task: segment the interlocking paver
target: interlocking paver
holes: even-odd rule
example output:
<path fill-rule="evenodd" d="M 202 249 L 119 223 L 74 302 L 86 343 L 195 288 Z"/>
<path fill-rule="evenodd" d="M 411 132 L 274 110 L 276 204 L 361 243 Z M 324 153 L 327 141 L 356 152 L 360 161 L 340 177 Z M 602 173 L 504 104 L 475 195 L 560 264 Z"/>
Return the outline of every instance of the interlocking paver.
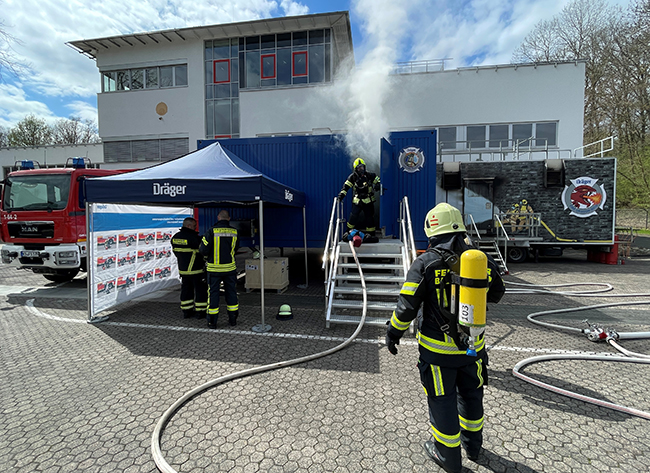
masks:
<path fill-rule="evenodd" d="M 163 412 L 185 392 L 212 379 L 247 368 L 308 355 L 331 348 L 352 334 L 354 326 L 324 327 L 324 293 L 318 270 L 306 291 L 293 285 L 285 294 L 266 294 L 266 322 L 274 326 L 271 335 L 254 335 L 249 329 L 260 321 L 259 292 L 241 293 L 240 324 L 232 329 L 220 319 L 218 331 L 210 331 L 198 320 L 180 318 L 176 292 L 162 300 L 130 303 L 109 311 L 110 321 L 94 325 L 85 323 L 86 300 L 65 296 L 86 287 L 82 277 L 67 285 L 59 298 L 41 276 L 0 267 L 0 285 L 49 288 L 47 293 L 11 293 L 0 300 L 0 359 L 3 375 L 0 392 L 0 464 L 6 472 L 156 472 L 150 449 L 151 432 Z M 323 471 L 362 472 L 437 471 L 421 447 L 430 436 L 424 396 L 416 367 L 417 346 L 412 334 L 405 337 L 395 358 L 382 348 L 383 328 L 363 327 L 358 342 L 333 355 L 305 363 L 244 378 L 211 388 L 185 404 L 168 423 L 162 438 L 162 452 L 168 462 L 181 472 L 254 472 Z M 614 354 L 614 348 L 588 341 L 585 337 L 533 325 L 525 315 L 538 311 L 603 303 L 604 299 L 510 293 L 488 313 L 488 343 L 490 347 L 490 382 L 485 395 L 485 449 L 476 464 L 465 460 L 466 471 L 579 472 L 585 471 L 642 472 L 650 461 L 650 425 L 647 420 L 604 409 L 546 391 L 515 378 L 510 371 L 518 361 L 554 350 Z M 563 360 L 528 365 L 524 373 L 542 381 L 637 409 L 650 410 L 650 365 Z M 617 267 L 586 262 L 584 254 L 576 253 L 565 258 L 512 266 L 507 280 L 543 284 L 592 281 L 613 283 L 618 293 L 647 292 L 650 260 L 636 257 Z M 581 328 L 583 318 L 613 326 L 620 331 L 650 331 L 650 307 L 629 306 L 547 316 L 542 320 Z M 620 342 L 628 350 L 650 354 L 649 340 L 627 340 Z M 273 316 L 283 302 L 292 305 L 295 319 L 282 323 Z M 40 312 L 60 319 L 39 317 Z M 282 332 L 292 337 L 275 337 Z"/>

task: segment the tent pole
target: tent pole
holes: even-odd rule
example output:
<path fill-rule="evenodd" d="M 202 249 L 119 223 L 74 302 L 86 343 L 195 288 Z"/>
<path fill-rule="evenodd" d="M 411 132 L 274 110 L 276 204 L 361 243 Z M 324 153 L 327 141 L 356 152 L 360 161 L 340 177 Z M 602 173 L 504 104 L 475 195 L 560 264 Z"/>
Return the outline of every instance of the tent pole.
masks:
<path fill-rule="evenodd" d="M 308 256 L 307 243 L 306 220 L 306 206 L 303 206 L 303 230 L 304 236 L 303 234 L 304 245 L 305 267 L 305 283 L 304 287 L 307 288 L 308 286 Z"/>
<path fill-rule="evenodd" d="M 252 331 L 257 332 L 266 332 L 270 331 L 272 327 L 269 325 L 265 324 L 265 303 L 264 296 L 265 298 L 264 290 L 265 292 L 264 273 L 264 231 L 263 208 L 263 201 L 260 199 L 259 204 L 260 238 L 260 267 L 261 289 L 261 323 L 252 327 Z"/>

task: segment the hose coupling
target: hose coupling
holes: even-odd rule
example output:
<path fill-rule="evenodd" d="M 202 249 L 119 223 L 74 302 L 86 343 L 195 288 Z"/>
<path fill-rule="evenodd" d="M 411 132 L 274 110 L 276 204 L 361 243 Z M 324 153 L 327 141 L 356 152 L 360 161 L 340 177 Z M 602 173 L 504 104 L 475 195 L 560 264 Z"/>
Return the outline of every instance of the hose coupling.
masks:
<path fill-rule="evenodd" d="M 596 324 L 592 324 L 585 319 L 583 322 L 587 324 L 588 328 L 583 330 L 589 340 L 595 342 L 600 342 L 610 340 L 618 340 L 619 336 L 615 330 L 609 328 L 605 328 L 600 326 Z"/>

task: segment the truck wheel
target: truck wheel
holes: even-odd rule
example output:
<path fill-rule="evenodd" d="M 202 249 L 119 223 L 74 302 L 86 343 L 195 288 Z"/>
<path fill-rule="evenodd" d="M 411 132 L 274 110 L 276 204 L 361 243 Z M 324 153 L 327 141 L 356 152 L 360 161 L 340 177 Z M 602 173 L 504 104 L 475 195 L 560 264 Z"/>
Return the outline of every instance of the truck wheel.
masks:
<path fill-rule="evenodd" d="M 519 247 L 508 248 L 507 258 L 509 262 L 514 263 L 520 263 L 524 262 L 527 258 L 528 254 L 528 249 Z"/>
<path fill-rule="evenodd" d="M 47 280 L 59 283 L 71 281 L 80 271 L 77 269 L 71 269 L 69 270 L 60 270 L 59 272 L 51 274 L 42 274 Z"/>

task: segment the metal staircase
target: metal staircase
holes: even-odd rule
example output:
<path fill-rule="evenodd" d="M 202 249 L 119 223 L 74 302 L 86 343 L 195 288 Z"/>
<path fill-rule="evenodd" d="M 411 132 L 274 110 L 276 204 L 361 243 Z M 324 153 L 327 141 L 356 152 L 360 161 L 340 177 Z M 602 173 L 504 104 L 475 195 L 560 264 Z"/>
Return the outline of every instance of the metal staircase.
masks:
<path fill-rule="evenodd" d="M 405 278 L 404 253 L 404 244 L 398 240 L 380 240 L 380 242 L 363 244 L 356 250 L 366 283 L 367 295 L 367 316 L 364 324 L 371 325 L 385 325 L 390 318 L 396 305 L 398 296 Z M 328 308 L 326 316 L 326 327 L 330 327 L 330 323 L 353 324 L 359 324 L 363 307 L 362 296 L 361 279 L 347 242 L 338 242 L 338 252 L 337 269 L 330 286 L 331 296 L 328 301 Z"/>
<path fill-rule="evenodd" d="M 400 232 L 399 239 L 382 239 L 377 243 L 365 243 L 356 249 L 366 287 L 367 300 L 366 304 L 367 314 L 364 324 L 369 325 L 385 325 L 396 306 L 399 294 L 409 267 L 416 257 L 416 252 L 412 229 L 407 196 L 400 203 Z M 341 205 L 334 199 L 324 253 L 322 269 L 326 272 L 325 283 L 326 307 L 326 327 L 329 328 L 332 323 L 356 324 L 360 322 L 363 308 L 361 276 L 355 262 L 348 242 L 341 242 L 340 231 L 345 220 L 341 218 Z"/>
<path fill-rule="evenodd" d="M 504 258 L 502 254 L 496 241 L 492 240 L 479 240 L 477 245 L 478 249 L 491 256 L 494 260 L 499 268 L 501 275 L 508 274 L 508 269 Z"/>

